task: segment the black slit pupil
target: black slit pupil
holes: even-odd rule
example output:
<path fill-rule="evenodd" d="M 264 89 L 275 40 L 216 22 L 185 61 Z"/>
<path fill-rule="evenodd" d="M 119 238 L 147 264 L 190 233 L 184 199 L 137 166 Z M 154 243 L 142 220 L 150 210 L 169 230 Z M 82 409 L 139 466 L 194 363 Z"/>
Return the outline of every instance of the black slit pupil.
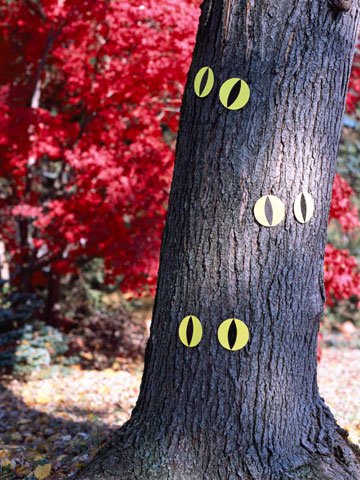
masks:
<path fill-rule="evenodd" d="M 234 346 L 236 342 L 237 336 L 237 326 L 235 320 L 232 320 L 232 321 L 229 327 L 228 334 L 228 340 L 230 349 L 232 349 Z"/>
<path fill-rule="evenodd" d="M 200 95 L 202 95 L 206 87 L 208 81 L 209 75 L 209 69 L 208 69 L 205 71 L 200 83 Z"/>
<path fill-rule="evenodd" d="M 265 204 L 265 215 L 269 225 L 272 225 L 273 221 L 273 210 L 271 202 L 267 196 Z"/>
<path fill-rule="evenodd" d="M 186 336 L 188 345 L 191 345 L 192 340 L 193 336 L 194 329 L 194 325 L 192 317 L 190 317 L 187 325 L 186 332 Z"/>
<path fill-rule="evenodd" d="M 235 102 L 239 95 L 241 90 L 241 80 L 239 80 L 232 88 L 229 94 L 227 105 L 227 107 L 231 107 L 231 105 Z"/>
<path fill-rule="evenodd" d="M 301 198 L 301 211 L 303 218 L 304 222 L 306 219 L 307 212 L 307 208 L 306 199 L 305 197 L 302 193 Z"/>

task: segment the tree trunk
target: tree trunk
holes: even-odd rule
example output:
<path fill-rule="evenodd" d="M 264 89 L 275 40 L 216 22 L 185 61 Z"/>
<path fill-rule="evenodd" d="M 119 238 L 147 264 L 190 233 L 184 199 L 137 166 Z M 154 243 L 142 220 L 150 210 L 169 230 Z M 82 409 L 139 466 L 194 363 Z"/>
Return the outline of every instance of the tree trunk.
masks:
<path fill-rule="evenodd" d="M 51 325 L 57 328 L 61 327 L 61 317 L 59 305 L 61 284 L 59 275 L 54 269 L 50 267 L 47 277 L 47 295 L 46 302 L 45 306 L 44 319 L 47 325 Z"/>
<path fill-rule="evenodd" d="M 242 480 L 323 479 L 346 480 L 360 479 L 358 454 L 347 440 L 318 392 L 316 373 L 317 336 L 324 305 L 323 265 L 329 207 L 345 98 L 358 22 L 358 6 L 347 1 L 305 0 L 205 0 L 192 64 L 183 103 L 174 175 L 163 242 L 156 300 L 140 396 L 131 418 L 111 444 L 100 453 L 82 475 L 81 479 L 162 480 Z M 250 341 L 241 351 L 229 351 L 218 344 L 217 331 L 222 321 L 231 318 L 241 319 L 249 329 Z M 219 87 L 231 77 L 240 77 L 250 85 L 251 99 L 243 109 L 232 112 L 219 102 Z M 283 200 L 286 212 L 285 221 L 269 229 L 256 223 L 253 207 L 260 197 L 271 194 Z M 203 335 L 198 347 L 188 348 L 179 341 L 178 329 L 181 320 L 188 315 L 196 316 L 202 324 Z M 299 223 L 294 216 L 294 201 L 301 192 L 309 192 L 315 201 L 315 214 L 308 223 Z M 205 99 L 194 94 L 194 77 L 203 66 L 211 66 L 215 77 L 215 87 Z"/>

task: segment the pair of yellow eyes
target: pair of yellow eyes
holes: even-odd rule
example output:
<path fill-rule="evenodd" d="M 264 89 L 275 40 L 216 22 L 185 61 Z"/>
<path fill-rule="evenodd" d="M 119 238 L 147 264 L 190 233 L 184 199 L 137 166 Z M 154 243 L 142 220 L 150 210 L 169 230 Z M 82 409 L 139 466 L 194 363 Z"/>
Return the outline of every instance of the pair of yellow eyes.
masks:
<path fill-rule="evenodd" d="M 238 319 L 232 318 L 224 321 L 219 326 L 217 334 L 218 340 L 221 346 L 226 349 L 232 351 L 237 351 L 245 347 L 249 340 L 249 330 L 245 323 Z M 194 316 L 187 316 L 180 323 L 178 331 L 180 341 L 187 347 L 193 348 L 200 344 L 203 334 L 203 329 L 200 320 Z"/>
<path fill-rule="evenodd" d="M 248 102 L 250 98 L 250 89 L 247 83 L 243 80 L 239 78 L 230 78 L 222 84 L 219 94 L 220 101 L 224 107 L 230 110 L 238 110 L 244 107 Z M 215 82 L 215 77 L 213 71 L 210 67 L 202 67 L 196 75 L 194 82 L 194 90 L 196 95 L 200 98 L 204 98 L 210 94 L 213 89 Z"/>
<path fill-rule="evenodd" d="M 285 205 L 278 197 L 271 195 L 267 195 L 260 198 L 256 203 L 254 207 L 254 214 L 258 223 L 266 227 L 274 227 L 283 221 L 285 217 Z M 313 216 L 315 207 L 313 197 L 308 193 L 302 192 L 296 198 L 294 204 L 294 213 L 295 217 L 299 223 L 304 224 L 308 222 Z"/>

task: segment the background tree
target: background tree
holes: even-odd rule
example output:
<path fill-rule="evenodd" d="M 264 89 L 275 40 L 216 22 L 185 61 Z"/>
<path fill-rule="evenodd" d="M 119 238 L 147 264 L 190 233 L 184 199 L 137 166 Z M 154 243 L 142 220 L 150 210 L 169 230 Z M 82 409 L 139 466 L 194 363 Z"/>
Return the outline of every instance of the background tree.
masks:
<path fill-rule="evenodd" d="M 11 284 L 22 291 L 28 292 L 40 287 L 47 292 L 51 311 L 59 296 L 59 279 L 67 273 L 72 273 L 92 258 L 103 258 L 106 281 L 113 282 L 121 277 L 124 290 L 152 287 L 156 278 L 161 236 L 172 169 L 174 134 L 176 128 L 182 90 L 194 40 L 195 25 L 198 13 L 190 2 L 169 0 L 160 4 L 152 0 L 124 2 L 94 1 L 57 2 L 52 0 L 39 2 L 30 0 L 17 2 L 1 1 L 2 53 L 0 69 L 1 81 L 1 199 L 1 233 L 11 271 Z"/>
<path fill-rule="evenodd" d="M 147 350 L 144 376 L 139 400 L 131 418 L 112 445 L 103 451 L 81 477 L 95 479 L 253 479 L 360 479 L 356 454 L 319 395 L 316 382 L 316 339 L 324 304 L 323 263 L 332 184 L 346 90 L 358 25 L 358 7 L 347 2 L 270 1 L 265 3 L 215 2 L 209 0 L 204 3 L 193 61 L 184 98 L 174 175 L 161 255 L 160 269 L 151 335 Z M 224 350 L 217 341 L 217 329 L 221 321 L 233 317 L 240 318 L 249 326 L 251 341 L 240 353 Z M 287 217 L 280 227 L 267 229 L 254 222 L 253 207 L 260 197 L 270 193 L 279 196 L 286 205 Z M 227 111 L 219 102 L 218 91 L 223 82 L 234 76 L 244 78 L 251 87 L 251 101 L 242 111 Z M 186 315 L 195 315 L 201 319 L 205 332 L 197 349 L 183 347 L 178 338 L 179 321 Z M 316 216 L 305 225 L 296 222 L 292 213 L 294 198 L 305 189 L 315 198 Z M 215 87 L 207 99 L 198 99 L 193 92 L 194 75 L 207 64 L 215 71 Z"/>

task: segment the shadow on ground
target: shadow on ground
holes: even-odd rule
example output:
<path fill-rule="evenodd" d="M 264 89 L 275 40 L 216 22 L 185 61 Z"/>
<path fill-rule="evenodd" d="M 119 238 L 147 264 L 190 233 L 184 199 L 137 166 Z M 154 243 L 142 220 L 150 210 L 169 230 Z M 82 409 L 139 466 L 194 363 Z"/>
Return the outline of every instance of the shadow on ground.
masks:
<path fill-rule="evenodd" d="M 35 479 L 34 473 L 37 467 L 51 466 L 51 472 L 46 478 L 50 480 L 71 479 L 79 469 L 90 461 L 98 449 L 112 437 L 116 429 L 108 426 L 102 419 L 107 413 L 101 410 L 70 408 L 66 408 L 61 412 L 56 412 L 56 417 L 30 407 L 20 398 L 16 396 L 5 386 L 0 386 L 0 459 L 1 465 L 0 476 L 1 480 L 29 479 Z M 73 421 L 72 417 L 79 417 L 86 418 L 86 421 Z"/>

